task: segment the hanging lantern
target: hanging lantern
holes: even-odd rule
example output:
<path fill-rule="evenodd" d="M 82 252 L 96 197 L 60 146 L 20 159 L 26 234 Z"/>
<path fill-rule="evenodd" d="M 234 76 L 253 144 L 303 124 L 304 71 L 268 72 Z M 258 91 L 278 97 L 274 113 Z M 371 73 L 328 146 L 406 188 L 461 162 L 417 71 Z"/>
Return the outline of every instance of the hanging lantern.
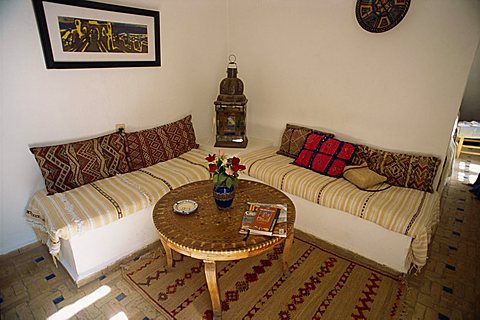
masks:
<path fill-rule="evenodd" d="M 237 76 L 237 67 L 235 55 L 230 55 L 227 71 L 227 78 L 223 79 L 220 84 L 220 93 L 215 101 L 216 123 L 216 140 L 215 147 L 244 148 L 247 146 L 248 140 L 246 136 L 246 105 L 248 100 L 243 93 L 244 87 L 243 82 Z"/>

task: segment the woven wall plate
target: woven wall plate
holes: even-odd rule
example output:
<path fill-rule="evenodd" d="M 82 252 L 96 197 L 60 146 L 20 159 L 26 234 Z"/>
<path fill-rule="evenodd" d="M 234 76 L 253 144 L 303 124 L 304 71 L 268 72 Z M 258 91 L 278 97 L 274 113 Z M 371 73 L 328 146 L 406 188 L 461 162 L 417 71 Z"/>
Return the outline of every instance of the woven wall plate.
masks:
<path fill-rule="evenodd" d="M 410 5 L 410 0 L 357 0 L 356 7 L 356 18 L 361 27 L 366 30 L 373 33 L 379 33 L 387 31 L 395 27 L 403 19 L 407 12 Z"/>

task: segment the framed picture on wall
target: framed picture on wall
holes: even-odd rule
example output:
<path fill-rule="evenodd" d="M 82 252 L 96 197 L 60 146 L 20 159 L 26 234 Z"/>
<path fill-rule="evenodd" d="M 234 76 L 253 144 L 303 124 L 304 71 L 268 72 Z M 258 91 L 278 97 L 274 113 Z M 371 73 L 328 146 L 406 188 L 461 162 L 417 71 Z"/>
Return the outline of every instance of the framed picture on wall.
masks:
<path fill-rule="evenodd" d="M 138 67 L 160 66 L 160 15 L 157 11 L 79 0 L 32 0 L 36 17 L 46 65 L 48 69 L 89 68 Z"/>

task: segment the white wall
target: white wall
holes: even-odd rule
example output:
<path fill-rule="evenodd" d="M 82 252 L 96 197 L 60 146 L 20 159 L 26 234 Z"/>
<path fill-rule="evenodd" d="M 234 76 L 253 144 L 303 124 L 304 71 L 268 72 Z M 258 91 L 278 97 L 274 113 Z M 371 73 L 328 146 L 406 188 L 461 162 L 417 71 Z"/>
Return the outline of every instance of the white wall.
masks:
<path fill-rule="evenodd" d="M 355 1 L 321 0 L 229 0 L 229 51 L 236 53 L 240 78 L 245 82 L 245 90 L 249 103 L 249 135 L 271 137 L 278 142 L 286 121 L 328 129 L 344 138 L 386 149 L 433 154 L 443 159 L 447 149 L 448 141 L 462 97 L 468 74 L 480 36 L 480 24 L 479 1 L 467 0 L 426 0 L 412 1 L 407 15 L 397 27 L 381 34 L 373 34 L 361 29 L 355 18 Z"/>
<path fill-rule="evenodd" d="M 192 114 L 197 137 L 209 134 L 213 112 L 213 102 L 216 97 L 220 80 L 224 77 L 228 55 L 226 49 L 226 3 L 218 0 L 140 0 L 118 0 L 111 3 L 161 11 L 161 42 L 162 66 L 154 68 L 129 68 L 73 70 L 46 70 L 32 5 L 30 0 L 0 0 L 1 60 L 1 146 L 0 165 L 1 171 L 0 194 L 0 255 L 36 240 L 34 234 L 25 221 L 24 212 L 29 199 L 33 193 L 43 187 L 42 177 L 34 159 L 28 149 L 28 145 L 73 140 L 98 135 L 114 130 L 115 123 L 126 123 L 128 130 L 150 127 L 176 120 L 188 114 Z"/>
<path fill-rule="evenodd" d="M 459 119 L 467 121 L 475 121 L 480 122 L 480 46 L 478 46 L 476 52 L 473 64 L 469 74 L 469 76 L 467 84 L 463 98 L 460 110 L 460 115 Z"/>

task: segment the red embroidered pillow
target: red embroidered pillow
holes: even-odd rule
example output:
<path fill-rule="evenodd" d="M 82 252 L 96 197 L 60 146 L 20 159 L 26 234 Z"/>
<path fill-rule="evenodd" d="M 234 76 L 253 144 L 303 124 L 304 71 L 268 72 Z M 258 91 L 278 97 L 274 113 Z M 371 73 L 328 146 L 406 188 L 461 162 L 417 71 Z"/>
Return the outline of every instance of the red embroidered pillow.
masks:
<path fill-rule="evenodd" d="M 356 151 L 356 145 L 323 135 L 314 133 L 308 135 L 304 145 L 294 162 L 294 164 L 307 168 L 319 173 L 334 177 L 341 177 L 345 166 L 351 163 Z"/>

